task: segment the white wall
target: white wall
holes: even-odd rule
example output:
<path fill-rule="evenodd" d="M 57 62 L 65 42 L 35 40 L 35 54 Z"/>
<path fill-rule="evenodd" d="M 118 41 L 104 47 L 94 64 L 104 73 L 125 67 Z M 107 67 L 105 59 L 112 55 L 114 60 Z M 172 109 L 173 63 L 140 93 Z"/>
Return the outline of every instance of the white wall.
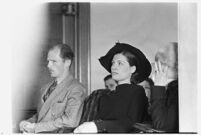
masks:
<path fill-rule="evenodd" d="M 180 126 L 180 131 L 183 132 L 193 132 L 198 131 L 197 126 L 197 121 L 198 107 L 198 95 L 199 90 L 197 86 L 197 54 L 198 50 L 197 49 L 197 30 L 198 32 L 197 25 L 198 21 L 197 20 L 197 5 L 194 3 L 185 3 L 187 4 L 181 3 L 183 4 L 180 4 L 178 9 L 179 13 L 179 43 L 180 41 L 179 52 L 180 55 L 179 60 L 179 92 L 179 99 L 180 105 L 179 103 L 180 119 L 179 118 Z"/>
<path fill-rule="evenodd" d="M 98 60 L 101 56 L 105 55 L 108 50 L 118 41 L 132 44 L 143 51 L 150 61 L 150 62 L 154 62 L 154 55 L 159 47 L 164 44 L 168 42 L 175 41 L 179 41 L 177 36 L 178 32 L 177 19 L 177 4 L 175 3 L 121 3 L 92 3 L 91 6 L 91 63 L 92 61 L 91 70 L 91 90 L 94 90 L 105 87 L 104 86 L 103 78 L 108 74 L 105 70 L 100 64 Z"/>
<path fill-rule="evenodd" d="M 12 111 L 13 116 L 13 120 L 12 124 L 13 128 L 18 127 L 17 123 L 20 118 L 25 115 L 21 113 L 27 109 L 33 109 L 36 105 L 36 104 L 39 99 L 40 95 L 38 95 L 40 88 L 39 84 L 41 83 L 39 79 L 38 80 L 39 72 L 44 69 L 40 69 L 40 60 L 42 53 L 43 48 L 46 40 L 46 23 L 47 17 L 46 12 L 46 8 L 45 4 L 35 3 L 34 2 L 30 4 L 24 3 L 26 6 L 17 10 L 17 14 L 12 15 L 14 16 L 7 16 L 13 19 L 9 22 L 11 29 L 13 35 L 10 40 L 11 44 L 6 44 L 11 46 L 11 68 L 12 66 L 11 72 L 12 76 L 11 81 Z M 16 4 L 17 8 L 21 4 Z"/>

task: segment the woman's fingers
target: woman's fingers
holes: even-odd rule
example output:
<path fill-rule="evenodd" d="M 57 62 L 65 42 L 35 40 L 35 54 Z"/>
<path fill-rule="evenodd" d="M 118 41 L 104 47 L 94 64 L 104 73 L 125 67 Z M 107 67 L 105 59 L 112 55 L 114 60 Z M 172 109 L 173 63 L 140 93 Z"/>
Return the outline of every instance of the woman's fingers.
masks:
<path fill-rule="evenodd" d="M 168 68 L 169 68 L 166 64 L 164 67 L 163 73 L 164 71 L 164 75 L 167 79 L 168 75 L 167 77 L 168 73 Z"/>
<path fill-rule="evenodd" d="M 155 71 L 157 74 L 158 70 L 157 62 L 154 63 L 155 67 Z"/>
<path fill-rule="evenodd" d="M 165 86 L 167 82 L 168 76 L 167 77 L 168 71 L 168 66 L 162 63 L 161 61 L 157 61 L 156 63 L 155 61 L 155 72 L 153 76 L 154 80 L 153 78 L 155 84 L 161 86 Z"/>
<path fill-rule="evenodd" d="M 155 72 L 161 74 L 163 74 L 167 72 L 168 68 L 168 66 L 164 64 L 163 65 L 160 61 L 156 61 L 158 62 L 155 62 Z"/>
<path fill-rule="evenodd" d="M 162 66 L 160 61 L 158 61 L 158 71 L 161 72 L 162 72 Z"/>

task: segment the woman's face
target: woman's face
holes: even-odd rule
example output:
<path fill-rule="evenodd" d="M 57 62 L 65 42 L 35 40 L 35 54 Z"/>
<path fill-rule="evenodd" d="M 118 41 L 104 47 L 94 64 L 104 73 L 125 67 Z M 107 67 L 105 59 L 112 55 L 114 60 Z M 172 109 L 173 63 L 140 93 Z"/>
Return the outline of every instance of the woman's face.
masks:
<path fill-rule="evenodd" d="M 117 81 L 118 81 L 118 84 L 128 83 L 130 84 L 131 82 L 130 81 L 132 73 L 134 73 L 136 69 L 136 67 L 134 66 L 130 66 L 130 64 L 129 64 L 127 59 L 123 54 L 119 53 L 119 54 L 114 55 L 112 62 L 111 70 L 112 78 Z"/>

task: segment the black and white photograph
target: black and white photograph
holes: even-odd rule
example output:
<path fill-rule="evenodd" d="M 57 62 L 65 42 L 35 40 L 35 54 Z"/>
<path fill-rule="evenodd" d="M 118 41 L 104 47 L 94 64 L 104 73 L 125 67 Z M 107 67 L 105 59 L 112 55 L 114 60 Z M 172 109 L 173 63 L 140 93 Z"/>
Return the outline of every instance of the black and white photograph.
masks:
<path fill-rule="evenodd" d="M 200 6 L 198 1 L 180 2 L 182 1 L 148 1 L 144 2 L 136 1 L 101 1 L 97 2 L 91 1 L 37 1 L 33 2 L 27 1 L 13 3 L 9 2 L 2 3 L 1 14 L 3 15 L 2 24 L 2 48 L 1 81 L 2 87 L 1 101 L 2 111 L 0 115 L 0 134 L 88 134 L 107 133 L 114 134 L 118 133 L 125 134 L 199 134 L 199 93 L 199 88 L 198 84 L 199 76 L 199 37 L 199 11 Z"/>

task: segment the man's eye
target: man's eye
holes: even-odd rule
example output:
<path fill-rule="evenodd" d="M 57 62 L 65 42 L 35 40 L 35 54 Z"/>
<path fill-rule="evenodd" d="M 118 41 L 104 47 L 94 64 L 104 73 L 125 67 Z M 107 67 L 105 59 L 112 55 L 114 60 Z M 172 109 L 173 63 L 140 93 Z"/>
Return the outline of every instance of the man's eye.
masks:
<path fill-rule="evenodd" d="M 118 65 L 123 65 L 123 63 L 122 62 L 118 62 Z"/>
<path fill-rule="evenodd" d="M 113 83 L 112 85 L 111 83 L 110 87 L 114 87 Z"/>

